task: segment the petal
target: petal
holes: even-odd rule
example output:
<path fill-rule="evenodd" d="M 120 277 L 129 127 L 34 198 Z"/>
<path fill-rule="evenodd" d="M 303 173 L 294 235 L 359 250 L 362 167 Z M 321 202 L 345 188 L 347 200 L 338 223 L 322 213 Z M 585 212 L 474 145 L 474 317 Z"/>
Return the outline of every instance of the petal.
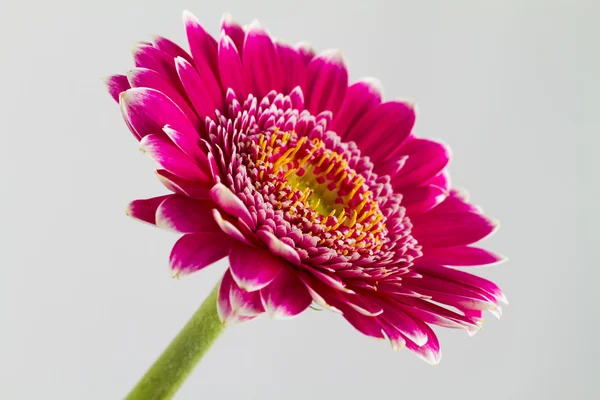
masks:
<path fill-rule="evenodd" d="M 177 57 L 182 57 L 189 61 L 189 62 L 193 62 L 192 57 L 183 49 L 180 46 L 168 39 L 160 36 L 156 36 L 153 40 L 154 47 L 160 49 L 164 53 L 168 55 L 171 59 L 175 59 Z"/>
<path fill-rule="evenodd" d="M 403 168 L 392 180 L 392 185 L 396 189 L 414 185 L 419 185 L 431 179 L 443 170 L 449 162 L 451 154 L 449 148 L 442 143 L 426 139 L 413 138 L 405 143 L 400 149 L 400 156 L 408 155 L 408 158 Z"/>
<path fill-rule="evenodd" d="M 210 89 L 207 84 L 206 80 L 203 80 L 194 67 L 187 61 L 183 58 L 179 57 L 175 59 L 176 69 L 180 80 L 195 110 L 202 119 L 209 117 L 214 118 L 215 114 L 215 110 L 223 110 L 223 99 L 219 99 L 218 103 L 210 93 Z"/>
<path fill-rule="evenodd" d="M 337 293 L 336 289 L 333 289 L 325 285 L 313 277 L 309 276 L 305 274 L 299 274 L 298 276 L 305 286 L 310 294 L 313 301 L 317 304 L 323 308 L 333 312 L 342 313 L 339 309 L 328 302 L 324 297 L 331 298 L 335 298 L 338 293 Z"/>
<path fill-rule="evenodd" d="M 297 251 L 292 247 L 286 244 L 279 239 L 271 233 L 265 230 L 259 230 L 257 233 L 257 237 L 264 243 L 265 243 L 271 252 L 276 255 L 282 258 L 295 265 L 300 265 L 301 263 L 300 258 Z"/>
<path fill-rule="evenodd" d="M 194 63 L 198 74 L 201 78 L 206 88 L 206 93 L 218 107 L 223 105 L 223 94 L 219 82 L 218 74 L 217 43 L 202 27 L 197 19 L 193 14 L 186 10 L 183 14 L 184 23 L 189 44 Z"/>
<path fill-rule="evenodd" d="M 282 90 L 282 72 L 276 48 L 271 38 L 255 19 L 249 26 L 244 45 L 243 56 L 245 69 L 250 81 L 250 87 L 253 93 L 260 99 L 265 96 L 272 90 L 279 92 Z"/>
<path fill-rule="evenodd" d="M 248 292 L 242 289 L 232 280 L 230 291 L 230 303 L 233 313 L 239 316 L 256 316 L 264 312 L 265 310 L 261 301 L 260 291 Z"/>
<path fill-rule="evenodd" d="M 231 249 L 229 254 L 230 264 L 230 269 L 233 277 L 237 284 L 243 289 L 250 292 L 262 289 L 272 282 L 286 265 L 284 261 L 265 250 L 236 243 Z"/>
<path fill-rule="evenodd" d="M 384 310 L 381 306 L 372 300 L 362 295 L 358 295 L 354 294 L 344 293 L 344 297 L 346 304 L 353 308 L 356 311 L 362 314 L 367 316 L 374 317 L 382 314 Z"/>
<path fill-rule="evenodd" d="M 402 310 L 416 320 L 420 320 L 429 324 L 433 324 L 448 328 L 467 328 L 478 329 L 477 322 L 468 317 L 422 299 L 405 297 L 397 300 L 402 303 Z"/>
<path fill-rule="evenodd" d="M 129 89 L 130 85 L 128 81 L 127 76 L 123 75 L 113 75 L 104 79 L 104 82 L 110 95 L 112 96 L 115 101 L 119 102 L 119 97 L 120 93 L 125 91 Z"/>
<path fill-rule="evenodd" d="M 430 297 L 432 301 L 462 309 L 490 310 L 494 310 L 498 308 L 497 300 L 492 296 L 481 290 L 458 283 L 428 275 L 427 277 L 412 279 L 404 279 L 403 281 L 407 288 L 414 290 L 419 293 Z"/>
<path fill-rule="evenodd" d="M 138 43 L 132 51 L 135 66 L 141 68 L 153 70 L 163 76 L 170 81 L 178 84 L 177 74 L 176 73 L 173 62 L 173 58 L 169 56 L 161 50 L 148 43 Z"/>
<path fill-rule="evenodd" d="M 140 142 L 140 149 L 149 156 L 163 168 L 173 174 L 184 179 L 199 182 L 208 182 L 210 179 L 205 172 L 200 169 L 195 163 L 169 140 L 157 135 L 151 134 L 144 137 Z"/>
<path fill-rule="evenodd" d="M 282 319 L 294 317 L 304 311 L 312 302 L 312 298 L 306 287 L 297 276 L 294 270 L 290 266 L 282 269 L 277 278 L 264 288 L 260 290 L 260 296 L 265 309 L 270 316 L 274 318 Z"/>
<path fill-rule="evenodd" d="M 424 185 L 437 186 L 445 190 L 445 191 L 449 191 L 450 189 L 450 176 L 449 172 L 445 169 L 439 173 L 424 184 Z"/>
<path fill-rule="evenodd" d="M 409 339 L 418 346 L 423 346 L 428 340 L 427 332 L 423 330 L 421 326 L 412 318 L 401 310 L 399 305 L 394 305 L 390 303 L 382 302 L 383 309 L 383 313 L 380 318 L 386 321 L 395 328 L 405 337 Z"/>
<path fill-rule="evenodd" d="M 409 340 L 406 341 L 406 347 L 421 358 L 427 362 L 432 365 L 438 365 L 441 359 L 441 348 L 438 341 L 437 337 L 431 328 L 424 323 L 418 322 L 421 327 L 421 329 L 427 333 L 428 339 L 426 344 L 422 346 L 418 346 L 418 345 Z"/>
<path fill-rule="evenodd" d="M 386 321 L 380 318 L 379 322 L 382 328 L 388 337 L 392 346 L 393 351 L 398 351 L 406 346 L 406 341 L 401 333 L 394 327 Z"/>
<path fill-rule="evenodd" d="M 454 212 L 456 213 L 438 214 L 431 213 L 414 216 L 410 219 L 413 225 L 412 234 L 423 247 L 448 247 L 471 244 L 480 240 L 492 234 L 498 228 L 498 222 L 483 215 L 471 212 Z"/>
<path fill-rule="evenodd" d="M 221 215 L 217 209 L 213 209 L 213 217 L 223 232 L 227 234 L 233 238 L 241 242 L 245 243 L 249 245 L 254 245 L 252 238 L 249 238 L 244 235 L 237 226 L 236 226 L 230 221 L 226 219 Z"/>
<path fill-rule="evenodd" d="M 214 203 L 209 200 L 196 200 L 177 195 L 173 195 L 164 200 L 157 209 L 156 214 L 156 225 L 161 228 L 172 230 L 182 233 L 198 233 L 221 232 L 219 226 L 215 221 L 213 217 L 212 210 Z"/>
<path fill-rule="evenodd" d="M 290 93 L 294 88 L 299 86 L 304 94 L 305 92 L 306 94 L 307 76 L 306 66 L 302 60 L 302 56 L 299 52 L 289 45 L 285 43 L 276 43 L 283 75 L 282 78 L 283 82 L 282 83 L 283 93 Z"/>
<path fill-rule="evenodd" d="M 294 45 L 294 47 L 301 56 L 303 61 L 305 65 L 308 65 L 315 55 L 315 52 L 310 43 L 303 41 L 305 42 L 300 42 Z"/>
<path fill-rule="evenodd" d="M 484 249 L 467 246 L 457 246 L 455 247 L 449 247 L 425 249 L 423 251 L 424 255 L 414 261 L 425 264 L 437 264 L 451 266 L 478 266 L 498 263 L 504 261 L 505 257 L 496 254 Z"/>
<path fill-rule="evenodd" d="M 228 252 L 231 247 L 231 240 L 229 236 L 223 233 L 196 233 L 184 235 L 177 241 L 172 250 L 170 257 L 170 265 L 173 276 L 185 275 L 199 270 L 227 256 Z"/>
<path fill-rule="evenodd" d="M 240 59 L 241 57 L 241 51 L 242 53 L 245 37 L 245 33 L 242 27 L 237 23 L 233 20 L 231 14 L 225 13 L 221 20 L 221 31 L 224 31 L 226 35 L 230 37 L 235 45 L 239 53 L 240 51 Z"/>
<path fill-rule="evenodd" d="M 355 141 L 363 153 L 369 156 L 374 160 L 382 160 L 389 159 L 389 156 L 395 149 L 400 147 L 409 135 L 415 122 L 415 110 L 412 104 L 400 101 L 390 101 L 379 105 L 367 112 L 350 130 L 345 140 L 351 140 Z M 387 143 L 383 147 L 381 143 Z"/>
<path fill-rule="evenodd" d="M 369 317 L 355 311 L 351 308 L 347 306 L 341 308 L 343 313 L 343 316 L 352 326 L 365 335 L 376 338 L 381 339 L 385 339 L 385 336 L 383 334 L 381 326 L 378 321 L 376 317 Z"/>
<path fill-rule="evenodd" d="M 132 88 L 121 94 L 121 108 L 125 119 L 138 134 L 140 138 L 151 134 L 163 137 L 165 136 L 164 128 L 167 124 L 172 132 L 177 132 L 176 136 L 170 137 L 173 141 L 183 152 L 202 165 L 206 164 L 206 156 L 202 151 L 199 145 L 200 139 L 196 130 L 187 117 L 175 103 L 164 94 L 154 89 L 146 88 Z"/>
<path fill-rule="evenodd" d="M 382 95 L 381 82 L 374 78 L 366 78 L 355 83 L 349 87 L 339 112 L 334 115 L 332 130 L 336 132 L 339 136 L 345 140 L 350 128 L 354 126 L 363 115 L 381 103 Z"/>
<path fill-rule="evenodd" d="M 503 303 L 508 304 L 508 301 L 502 291 L 495 283 L 475 275 L 470 274 L 466 272 L 446 267 L 431 265 L 421 265 L 414 268 L 418 272 L 437 277 L 476 289 L 484 291 Z"/>
<path fill-rule="evenodd" d="M 249 93 L 248 79 L 239 54 L 237 49 L 232 39 L 225 34 L 222 34 L 220 40 L 218 53 L 219 69 L 223 88 L 226 90 L 231 88 L 239 98 L 245 100 Z"/>
<path fill-rule="evenodd" d="M 458 212 L 467 212 L 482 213 L 481 209 L 475 205 L 468 203 L 468 194 L 462 190 L 452 189 L 448 197 L 438 206 L 434 208 L 431 212 L 431 214 L 442 214 Z"/>
<path fill-rule="evenodd" d="M 155 89 L 164 94 L 180 108 L 192 124 L 196 129 L 200 128 L 201 124 L 196 114 L 191 108 L 186 100 L 182 97 L 177 88 L 174 87 L 172 83 L 156 71 L 144 68 L 137 68 L 128 72 L 127 77 L 131 87 L 144 88 L 142 87 Z"/>
<path fill-rule="evenodd" d="M 429 211 L 444 201 L 448 194 L 445 190 L 436 186 L 427 186 L 423 187 L 415 187 L 402 193 L 403 196 L 401 204 L 406 208 L 406 212 L 409 216 L 423 214 Z"/>
<path fill-rule="evenodd" d="M 348 73 L 341 52 L 335 50 L 331 50 L 322 53 L 311 61 L 307 67 L 308 86 L 307 101 L 307 108 L 314 116 L 323 111 L 330 111 L 335 115 L 342 104 L 347 90 L 348 82 Z"/>
<path fill-rule="evenodd" d="M 209 192 L 210 186 L 212 182 L 205 184 L 195 181 L 189 181 L 181 178 L 165 170 L 159 169 L 156 172 L 157 177 L 162 184 L 168 189 L 177 194 L 195 199 L 210 199 Z"/>
<path fill-rule="evenodd" d="M 388 175 L 392 178 L 401 170 L 405 163 L 408 158 L 407 156 L 403 156 L 399 159 L 389 160 L 375 165 L 376 171 L 380 176 Z"/>
<path fill-rule="evenodd" d="M 221 183 L 217 183 L 213 187 L 210 192 L 211 197 L 215 203 L 217 203 L 221 209 L 230 215 L 240 218 L 248 225 L 252 228 L 256 227 L 256 222 L 245 205 L 231 190 Z"/>
<path fill-rule="evenodd" d="M 255 318 L 255 316 L 241 316 L 235 313 L 231 306 L 230 299 L 231 287 L 235 284 L 232 278 L 229 270 L 227 270 L 224 275 L 221 281 L 219 291 L 217 302 L 217 310 L 220 320 L 226 325 L 232 325 L 238 323 L 246 322 Z"/>
<path fill-rule="evenodd" d="M 159 206 L 164 200 L 168 198 L 173 195 L 165 195 L 152 198 L 136 200 L 132 201 L 128 206 L 126 210 L 126 214 L 136 219 L 155 225 L 156 223 L 156 212 Z"/>

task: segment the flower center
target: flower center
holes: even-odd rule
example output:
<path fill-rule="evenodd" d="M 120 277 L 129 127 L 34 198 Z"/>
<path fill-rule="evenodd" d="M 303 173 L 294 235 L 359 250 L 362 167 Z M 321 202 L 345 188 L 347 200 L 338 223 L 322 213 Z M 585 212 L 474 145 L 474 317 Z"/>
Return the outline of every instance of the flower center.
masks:
<path fill-rule="evenodd" d="M 326 232 L 336 233 L 332 239 L 346 241 L 350 238 L 358 247 L 373 248 L 380 244 L 380 233 L 385 227 L 383 215 L 376 200 L 365 184 L 366 179 L 350 167 L 346 154 L 327 149 L 323 141 L 318 138 L 310 139 L 306 137 L 298 138 L 294 132 L 275 131 L 259 133 L 255 138 L 254 155 L 260 185 L 274 184 L 273 194 L 276 208 L 323 226 Z"/>

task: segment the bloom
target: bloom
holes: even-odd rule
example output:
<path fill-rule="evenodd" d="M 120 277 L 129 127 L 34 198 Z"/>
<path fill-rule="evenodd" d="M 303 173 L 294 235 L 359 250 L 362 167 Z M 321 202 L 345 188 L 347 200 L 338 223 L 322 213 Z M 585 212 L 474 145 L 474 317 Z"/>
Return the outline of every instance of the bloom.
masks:
<path fill-rule="evenodd" d="M 451 189 L 446 167 L 451 154 L 444 144 L 416 136 L 412 130 L 415 120 L 415 105 L 405 101 L 383 101 L 379 81 L 369 78 L 349 85 L 346 65 L 338 50 L 316 54 L 305 44 L 294 46 L 273 39 L 256 21 L 244 28 L 225 16 L 218 41 L 211 37 L 189 11 L 183 14 L 191 55 L 171 41 L 158 36 L 152 43 L 139 43 L 133 53 L 136 67 L 126 75 L 113 75 L 106 80 L 110 94 L 119 102 L 125 122 L 145 152 L 159 165 L 156 175 L 172 194 L 131 202 L 127 212 L 137 219 L 183 234 L 171 250 L 170 265 L 174 275 L 190 274 L 228 256 L 230 265 L 220 284 L 218 308 L 220 318 L 227 323 L 246 322 L 265 312 L 277 318 L 294 317 L 314 303 L 340 314 L 362 334 L 391 341 L 394 350 L 406 347 L 432 364 L 440 361 L 440 344 L 430 325 L 465 329 L 472 334 L 480 328 L 484 309 L 499 316 L 505 297 L 496 284 L 453 267 L 481 266 L 501 261 L 500 255 L 470 245 L 491 234 L 498 224 L 469 202 L 464 191 Z"/>

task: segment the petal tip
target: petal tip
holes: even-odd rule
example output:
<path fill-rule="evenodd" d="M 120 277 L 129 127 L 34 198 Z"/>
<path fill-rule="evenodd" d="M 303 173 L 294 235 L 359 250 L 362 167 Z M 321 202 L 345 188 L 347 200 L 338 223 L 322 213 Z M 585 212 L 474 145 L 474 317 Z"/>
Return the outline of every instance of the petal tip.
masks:
<path fill-rule="evenodd" d="M 221 18 L 221 25 L 225 25 L 224 24 L 233 22 L 233 18 L 231 13 L 226 11 L 227 12 L 224 12 Z"/>
<path fill-rule="evenodd" d="M 343 53 L 340 49 L 327 49 L 322 52 L 319 56 L 334 63 L 344 65 L 345 63 L 345 59 Z"/>
<path fill-rule="evenodd" d="M 182 16 L 183 20 L 186 24 L 189 23 L 198 23 L 198 19 L 197 18 L 192 12 L 187 9 L 184 9 L 182 13 Z"/>

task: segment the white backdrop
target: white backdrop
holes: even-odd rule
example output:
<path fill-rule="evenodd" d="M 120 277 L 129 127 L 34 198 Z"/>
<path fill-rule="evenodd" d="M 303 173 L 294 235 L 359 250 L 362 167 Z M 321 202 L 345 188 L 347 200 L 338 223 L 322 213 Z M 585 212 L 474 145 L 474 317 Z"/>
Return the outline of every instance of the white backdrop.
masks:
<path fill-rule="evenodd" d="M 502 285 L 511 303 L 500 322 L 490 316 L 482 333 L 470 339 L 464 332 L 439 330 L 444 354 L 440 366 L 431 367 L 405 351 L 394 353 L 388 344 L 363 337 L 337 315 L 312 310 L 291 321 L 258 320 L 226 331 L 182 389 L 177 399 L 467 399 L 600 399 L 598 357 L 599 297 L 598 228 L 598 135 L 599 7 L 598 1 L 299 1 L 121 1 L 3 1 L 0 16 L 1 223 L 0 260 L 0 399 L 113 399 L 122 398 L 204 299 L 225 268 L 221 264 L 182 280 L 170 280 L 166 261 L 175 236 L 129 219 L 123 212 L 129 200 L 164 193 L 152 172 L 153 164 L 142 155 L 120 117 L 118 107 L 104 91 L 100 77 L 132 68 L 128 52 L 134 42 L 158 33 L 185 44 L 181 10 L 188 7 L 214 35 L 223 10 L 245 23 L 258 17 L 276 36 L 292 41 L 309 40 L 317 49 L 342 48 L 353 80 L 369 75 L 381 78 L 387 97 L 415 98 L 420 111 L 416 129 L 420 135 L 442 139 L 453 147 L 453 184 L 469 189 L 472 199 L 503 224 L 486 245 L 511 258 L 507 264 L 479 271 Z"/>

